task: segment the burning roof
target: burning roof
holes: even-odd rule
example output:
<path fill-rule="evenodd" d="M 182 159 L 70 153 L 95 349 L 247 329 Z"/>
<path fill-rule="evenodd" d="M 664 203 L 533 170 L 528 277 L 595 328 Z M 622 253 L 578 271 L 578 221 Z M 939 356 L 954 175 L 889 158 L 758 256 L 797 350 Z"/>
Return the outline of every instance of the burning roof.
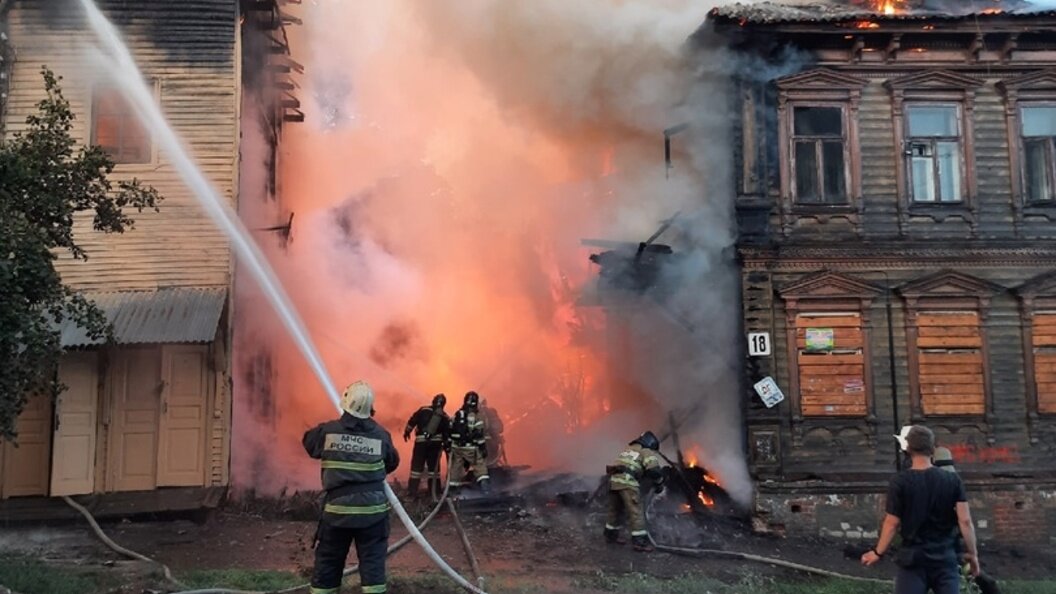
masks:
<path fill-rule="evenodd" d="M 1045 10 L 1025 0 L 832 0 L 807 2 L 763 2 L 752 4 L 738 3 L 715 8 L 710 13 L 711 18 L 736 20 L 744 24 L 773 24 L 803 22 L 835 22 L 867 19 L 880 20 L 956 20 L 1002 16 L 1021 17 L 1056 16 L 1056 10 Z"/>

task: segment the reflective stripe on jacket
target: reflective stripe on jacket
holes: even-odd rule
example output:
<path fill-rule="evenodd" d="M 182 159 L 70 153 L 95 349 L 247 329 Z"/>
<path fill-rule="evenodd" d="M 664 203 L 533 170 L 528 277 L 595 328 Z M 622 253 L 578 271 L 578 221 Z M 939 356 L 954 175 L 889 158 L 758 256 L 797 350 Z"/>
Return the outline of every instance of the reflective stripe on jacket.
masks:
<path fill-rule="evenodd" d="M 646 472 L 660 468 L 661 464 L 659 456 L 653 451 L 643 447 L 636 443 L 629 446 L 620 453 L 614 465 L 624 469 L 624 472 L 618 472 L 610 476 L 610 490 L 633 489 L 638 489 L 640 480 Z"/>
<path fill-rule="evenodd" d="M 452 420 L 451 425 L 451 441 L 454 447 L 469 448 L 474 448 L 485 444 L 487 435 L 487 426 L 484 416 L 476 412 L 459 409 Z"/>
<path fill-rule="evenodd" d="M 388 432 L 371 419 L 359 419 L 345 413 L 339 420 L 324 423 L 305 433 L 303 440 L 304 447 L 310 456 L 321 460 L 322 484 L 327 493 L 322 518 L 335 526 L 352 528 L 368 526 L 387 516 L 389 505 L 384 490 L 385 476 L 397 468 L 400 459 Z"/>

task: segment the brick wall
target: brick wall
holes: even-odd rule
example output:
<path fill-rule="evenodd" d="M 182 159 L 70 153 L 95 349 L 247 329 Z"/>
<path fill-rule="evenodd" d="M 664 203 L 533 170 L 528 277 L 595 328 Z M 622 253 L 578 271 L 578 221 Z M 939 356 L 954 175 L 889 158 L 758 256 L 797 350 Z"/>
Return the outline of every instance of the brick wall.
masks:
<path fill-rule="evenodd" d="M 884 496 L 878 493 L 822 494 L 761 493 L 757 494 L 755 504 L 755 526 L 758 531 L 790 536 L 809 536 L 830 538 L 840 540 L 876 540 L 883 515 Z M 1003 544 L 1045 544 L 1056 543 L 1056 486 L 1034 487 L 1028 488 L 1024 485 L 1009 485 L 996 489 L 983 491 L 969 488 L 969 498 L 977 534 L 980 540 Z"/>

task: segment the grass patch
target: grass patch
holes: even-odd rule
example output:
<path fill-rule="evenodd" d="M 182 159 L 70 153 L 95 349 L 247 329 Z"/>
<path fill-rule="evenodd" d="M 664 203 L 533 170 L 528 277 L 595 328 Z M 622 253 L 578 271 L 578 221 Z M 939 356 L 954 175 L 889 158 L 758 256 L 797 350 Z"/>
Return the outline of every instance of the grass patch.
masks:
<path fill-rule="evenodd" d="M 282 589 L 305 583 L 308 580 L 291 572 L 263 570 L 225 569 L 221 570 L 192 570 L 181 573 L 175 577 L 190 588 L 197 589 L 215 587 L 224 587 L 244 590 L 259 591 L 269 591 Z"/>
<path fill-rule="evenodd" d="M 0 584 L 20 594 L 87 594 L 106 590 L 114 585 L 110 578 L 87 570 L 78 570 L 52 566 L 37 560 L 16 556 L 0 557 Z"/>

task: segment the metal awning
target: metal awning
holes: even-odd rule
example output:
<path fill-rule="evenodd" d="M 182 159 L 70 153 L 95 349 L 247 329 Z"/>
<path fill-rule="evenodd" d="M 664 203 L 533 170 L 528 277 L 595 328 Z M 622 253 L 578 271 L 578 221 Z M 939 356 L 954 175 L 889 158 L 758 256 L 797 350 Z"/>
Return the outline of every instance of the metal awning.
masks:
<path fill-rule="evenodd" d="M 154 291 L 138 291 L 85 293 L 84 296 L 97 305 L 113 325 L 115 338 L 118 344 L 194 343 L 213 342 L 226 299 L 226 290 L 221 288 L 168 288 Z M 70 320 L 65 320 L 61 325 L 61 343 L 64 348 L 91 346 L 102 342 L 90 339 L 83 330 Z"/>

